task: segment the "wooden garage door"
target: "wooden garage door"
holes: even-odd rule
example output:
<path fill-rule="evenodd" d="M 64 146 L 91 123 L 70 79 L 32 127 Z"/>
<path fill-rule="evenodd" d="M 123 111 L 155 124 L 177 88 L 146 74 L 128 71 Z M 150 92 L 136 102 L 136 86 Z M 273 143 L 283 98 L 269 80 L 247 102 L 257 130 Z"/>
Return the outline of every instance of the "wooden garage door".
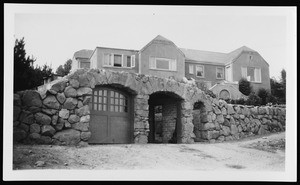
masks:
<path fill-rule="evenodd" d="M 131 143 L 130 130 L 130 104 L 130 100 L 128 95 L 123 92 L 114 89 L 108 88 L 95 88 L 93 91 L 92 101 L 90 105 L 91 114 L 90 129 L 92 135 L 89 140 L 89 143 Z"/>

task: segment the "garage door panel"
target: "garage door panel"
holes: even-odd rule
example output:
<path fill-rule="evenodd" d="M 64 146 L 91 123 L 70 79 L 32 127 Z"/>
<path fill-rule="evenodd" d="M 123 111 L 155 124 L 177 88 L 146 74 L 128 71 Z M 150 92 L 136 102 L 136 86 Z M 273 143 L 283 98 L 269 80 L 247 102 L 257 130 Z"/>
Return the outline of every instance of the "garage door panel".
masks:
<path fill-rule="evenodd" d="M 112 127 L 111 134 L 111 139 L 113 143 L 130 143 L 130 134 L 129 136 L 130 125 L 127 123 L 129 122 L 128 117 L 122 117 L 112 116 L 114 117 L 110 117 L 111 129 Z"/>
<path fill-rule="evenodd" d="M 89 128 L 90 128 L 91 134 L 91 138 L 89 139 L 89 143 L 98 143 L 105 142 L 109 141 L 109 129 L 110 131 L 109 125 L 108 116 L 104 116 L 94 115 L 93 114 L 91 122 L 92 121 Z"/>
<path fill-rule="evenodd" d="M 121 91 L 106 87 L 102 87 L 100 88 L 94 88 L 93 93 L 92 100 L 90 104 L 91 113 L 90 130 L 92 134 L 91 138 L 88 143 L 131 143 L 130 130 L 130 125 L 129 100 L 129 96 L 125 93 Z"/>

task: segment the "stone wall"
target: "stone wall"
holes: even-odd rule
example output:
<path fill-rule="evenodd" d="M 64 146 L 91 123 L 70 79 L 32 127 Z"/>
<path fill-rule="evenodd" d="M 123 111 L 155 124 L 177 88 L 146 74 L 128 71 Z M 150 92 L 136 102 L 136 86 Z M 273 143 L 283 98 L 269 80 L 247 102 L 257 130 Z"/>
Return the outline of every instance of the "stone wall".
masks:
<path fill-rule="evenodd" d="M 196 141 L 223 142 L 223 141 L 234 140 L 254 135 L 262 135 L 267 134 L 271 132 L 277 132 L 285 130 L 285 121 L 286 109 L 281 107 L 259 106 L 261 107 L 253 106 L 236 105 L 228 104 L 222 100 L 214 100 L 212 104 L 212 110 L 200 115 L 200 111 L 196 109 L 194 112 L 195 119 L 193 121 L 195 126 Z M 203 119 L 198 119 L 201 117 Z"/>
<path fill-rule="evenodd" d="M 14 141 L 26 143 L 54 144 L 77 145 L 86 145 L 91 133 L 89 129 L 90 115 L 89 103 L 92 91 L 95 86 L 109 85 L 109 86 L 121 88 L 131 94 L 133 98 L 133 143 L 148 143 L 149 125 L 148 121 L 149 109 L 148 101 L 150 95 L 154 93 L 164 91 L 175 95 L 182 99 L 180 108 L 181 112 L 178 118 L 180 120 L 179 143 L 193 143 L 196 136 L 194 132 L 193 115 L 193 107 L 196 102 L 202 102 L 205 109 L 201 114 L 201 120 L 204 119 L 196 130 L 200 131 L 201 138 L 209 140 L 216 139 L 222 140 L 222 136 L 229 141 L 233 137 L 238 138 L 249 129 L 253 133 L 262 133 L 274 130 L 274 125 L 279 125 L 280 130 L 284 130 L 285 109 L 279 108 L 239 108 L 239 106 L 232 106 L 223 101 L 219 101 L 211 97 L 192 84 L 176 81 L 172 79 L 159 78 L 154 76 L 124 72 L 119 72 L 96 69 L 80 69 L 54 82 L 44 88 L 40 88 L 40 91 L 29 90 L 18 92 L 14 94 L 13 127 Z"/>
<path fill-rule="evenodd" d="M 54 144 L 77 145 L 85 145 L 91 134 L 89 131 L 89 125 L 90 115 L 89 106 L 90 94 L 92 93 L 92 89 L 87 87 L 80 87 L 79 83 L 70 82 L 65 79 L 53 85 L 49 90 L 42 92 L 31 90 L 22 91 L 14 95 L 14 141 L 17 142 L 45 144 Z"/>
<path fill-rule="evenodd" d="M 169 142 L 172 138 L 176 127 L 176 123 L 177 113 L 176 103 L 167 103 L 169 104 L 164 104 L 162 107 L 162 119 L 163 119 L 162 124 L 162 128 L 163 134 L 162 132 L 163 139 L 162 137 L 163 143 L 169 143 Z"/>

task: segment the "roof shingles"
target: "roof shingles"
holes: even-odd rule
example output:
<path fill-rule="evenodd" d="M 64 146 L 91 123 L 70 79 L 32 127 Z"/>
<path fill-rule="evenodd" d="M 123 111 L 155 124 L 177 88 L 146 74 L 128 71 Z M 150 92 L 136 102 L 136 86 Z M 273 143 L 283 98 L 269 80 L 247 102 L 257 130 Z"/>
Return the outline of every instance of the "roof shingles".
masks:
<path fill-rule="evenodd" d="M 205 62 L 217 64 L 226 64 L 230 62 L 240 55 L 241 52 L 246 51 L 257 52 L 245 46 L 243 46 L 229 53 L 224 53 L 207 51 L 197 50 L 191 49 L 179 48 L 185 55 L 185 56 L 187 60 L 191 60 L 199 62 Z"/>

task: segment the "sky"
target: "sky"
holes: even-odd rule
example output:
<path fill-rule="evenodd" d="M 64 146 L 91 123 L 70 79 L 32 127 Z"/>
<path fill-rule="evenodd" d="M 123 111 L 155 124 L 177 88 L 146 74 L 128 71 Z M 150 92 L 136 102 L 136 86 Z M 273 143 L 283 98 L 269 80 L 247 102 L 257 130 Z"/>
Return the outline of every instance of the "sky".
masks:
<path fill-rule="evenodd" d="M 258 52 L 270 64 L 270 77 L 279 77 L 282 69 L 286 69 L 287 62 L 287 17 L 286 13 L 288 9 L 272 7 L 212 7 L 190 6 L 124 6 L 68 5 L 39 5 L 33 6 L 29 6 L 17 8 L 14 15 L 14 30 L 13 34 L 15 39 L 25 38 L 25 48 L 28 55 L 36 58 L 35 64 L 40 66 L 46 64 L 51 66 L 55 72 L 58 66 L 64 64 L 67 60 L 72 58 L 75 52 L 82 49 L 89 49 L 93 50 L 98 46 L 139 50 L 159 34 L 174 42 L 178 47 L 185 48 L 228 53 L 242 46 L 246 46 Z"/>

